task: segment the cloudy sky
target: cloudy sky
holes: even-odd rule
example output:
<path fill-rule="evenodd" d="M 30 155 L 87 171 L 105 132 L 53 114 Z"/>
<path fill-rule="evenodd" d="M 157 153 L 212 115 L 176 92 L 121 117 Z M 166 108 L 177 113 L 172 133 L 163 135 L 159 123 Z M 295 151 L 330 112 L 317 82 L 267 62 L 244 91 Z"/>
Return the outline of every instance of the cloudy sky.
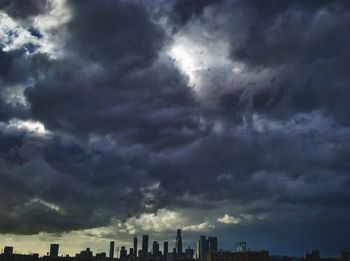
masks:
<path fill-rule="evenodd" d="M 46 253 L 51 242 L 61 243 L 61 253 L 73 254 L 89 246 L 96 252 L 107 250 L 109 240 L 128 247 L 133 236 L 148 233 L 151 240 L 169 240 L 172 248 L 176 228 L 183 228 L 184 244 L 194 246 L 194 241 L 199 235 L 218 236 L 221 249 L 233 249 L 235 241 L 245 241 L 253 249 L 266 249 L 275 254 L 303 255 L 304 250 L 321 249 L 321 254 L 330 255 L 349 247 L 350 191 L 350 1 L 332 0 L 45 0 L 0 0 L 0 247 L 14 245 L 16 251 Z"/>

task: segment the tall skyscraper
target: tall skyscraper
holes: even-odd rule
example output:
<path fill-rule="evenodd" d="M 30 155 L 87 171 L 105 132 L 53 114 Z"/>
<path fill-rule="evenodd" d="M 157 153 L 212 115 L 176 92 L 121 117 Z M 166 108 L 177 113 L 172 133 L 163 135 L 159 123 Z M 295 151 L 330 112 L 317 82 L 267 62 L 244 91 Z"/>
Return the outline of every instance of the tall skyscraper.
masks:
<path fill-rule="evenodd" d="M 148 239 L 149 239 L 148 235 L 143 235 L 142 240 L 142 252 L 145 256 L 148 252 Z"/>
<path fill-rule="evenodd" d="M 159 256 L 160 251 L 159 250 L 159 245 L 157 241 L 153 241 L 152 247 L 152 251 L 153 257 L 155 257 Z"/>
<path fill-rule="evenodd" d="M 166 258 L 168 251 L 168 242 L 165 241 L 163 244 L 163 254 Z"/>
<path fill-rule="evenodd" d="M 110 258 L 112 258 L 110 259 L 114 258 L 114 251 L 115 243 L 116 242 L 112 241 L 110 242 L 109 257 Z"/>
<path fill-rule="evenodd" d="M 197 240 L 196 243 L 196 259 L 200 259 L 200 240 Z"/>
<path fill-rule="evenodd" d="M 218 242 L 217 237 L 208 237 L 208 251 L 210 252 L 214 252 L 218 250 Z"/>
<path fill-rule="evenodd" d="M 133 241 L 134 255 L 135 259 L 137 256 L 137 247 L 138 241 L 137 237 L 134 237 Z"/>
<path fill-rule="evenodd" d="M 182 253 L 182 241 L 181 230 L 179 229 L 177 230 L 176 243 L 176 247 L 177 253 Z"/>
<path fill-rule="evenodd" d="M 51 244 L 50 247 L 50 251 L 49 255 L 52 257 L 57 257 L 59 252 L 59 244 Z"/>
<path fill-rule="evenodd" d="M 200 250 L 199 253 L 200 256 L 199 257 L 201 261 L 205 261 L 206 258 L 207 246 L 206 236 L 200 236 L 199 249 Z"/>

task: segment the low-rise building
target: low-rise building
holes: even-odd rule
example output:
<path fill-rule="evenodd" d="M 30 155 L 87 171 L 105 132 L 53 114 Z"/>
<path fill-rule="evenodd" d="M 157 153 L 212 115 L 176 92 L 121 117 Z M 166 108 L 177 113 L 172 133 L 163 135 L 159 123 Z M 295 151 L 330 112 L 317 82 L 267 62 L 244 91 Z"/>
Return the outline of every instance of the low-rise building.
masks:
<path fill-rule="evenodd" d="M 206 257 L 206 261 L 268 261 L 269 259 L 269 255 L 267 251 L 241 251 L 237 252 L 223 251 L 218 251 L 214 252 L 211 252 L 207 253 Z"/>

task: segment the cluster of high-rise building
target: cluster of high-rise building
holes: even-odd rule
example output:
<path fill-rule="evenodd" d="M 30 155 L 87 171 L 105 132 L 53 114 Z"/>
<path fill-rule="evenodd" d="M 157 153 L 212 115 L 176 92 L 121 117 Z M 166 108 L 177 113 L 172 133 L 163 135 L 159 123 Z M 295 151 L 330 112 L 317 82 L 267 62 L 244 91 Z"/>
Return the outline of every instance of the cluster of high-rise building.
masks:
<path fill-rule="evenodd" d="M 189 247 L 187 249 L 183 250 L 181 230 L 178 228 L 176 235 L 175 243 L 175 247 L 169 252 L 169 242 L 167 241 L 163 242 L 162 251 L 161 250 L 160 243 L 157 241 L 153 241 L 150 247 L 149 236 L 144 234 L 142 237 L 142 244 L 140 250 L 138 247 L 138 238 L 134 237 L 132 247 L 128 252 L 125 246 L 121 246 L 119 253 L 114 254 L 115 246 L 114 240 L 110 242 L 110 248 L 108 258 L 112 259 L 117 258 L 121 260 L 148 260 L 163 261 L 167 261 L 194 260 L 194 250 Z"/>
<path fill-rule="evenodd" d="M 293 258 L 285 256 L 269 256 L 268 251 L 253 251 L 247 248 L 246 242 L 237 242 L 235 251 L 225 251 L 218 248 L 218 238 L 214 236 L 200 236 L 196 243 L 196 252 L 189 246 L 184 250 L 181 231 L 179 228 L 176 233 L 175 246 L 170 252 L 169 247 L 169 241 L 162 242 L 162 252 L 160 249 L 160 245 L 158 241 L 153 241 L 151 247 L 149 243 L 149 235 L 142 235 L 141 247 L 138 246 L 138 237 L 133 237 L 132 247 L 127 250 L 125 246 L 116 247 L 114 240 L 109 243 L 109 253 L 104 252 L 100 252 L 94 255 L 91 249 L 87 248 L 74 256 L 67 256 L 59 255 L 59 244 L 51 244 L 50 249 L 46 256 L 41 257 L 37 254 L 23 255 L 14 253 L 12 246 L 5 246 L 0 256 L 0 261 L 100 261 L 191 261 L 350 261 L 350 252 L 344 251 L 336 258 L 321 258 L 319 251 L 315 250 L 311 252 L 307 252 L 303 258 Z"/>

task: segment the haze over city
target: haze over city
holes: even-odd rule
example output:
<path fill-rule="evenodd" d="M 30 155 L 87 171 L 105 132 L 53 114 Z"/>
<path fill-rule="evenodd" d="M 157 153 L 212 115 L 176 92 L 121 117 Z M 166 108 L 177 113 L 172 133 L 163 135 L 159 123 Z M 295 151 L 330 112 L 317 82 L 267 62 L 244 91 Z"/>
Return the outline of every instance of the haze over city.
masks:
<path fill-rule="evenodd" d="M 150 236 L 150 249 L 153 241 L 169 243 L 169 253 L 176 245 L 177 229 L 182 231 L 183 256 L 173 257 L 170 261 L 185 260 L 185 249 L 192 248 L 194 259 L 200 236 L 206 236 L 208 241 L 201 242 L 208 253 L 220 251 L 236 251 L 237 242 L 244 242 L 254 251 L 266 250 L 271 255 L 304 256 L 305 251 L 320 250 L 323 256 L 334 256 L 345 250 L 349 251 L 350 217 L 350 1 L 346 0 L 0 0 L 0 249 L 26 254 L 30 253 L 47 254 L 51 244 L 59 244 L 60 254 L 72 256 L 89 247 L 96 253 L 109 251 L 111 240 L 119 247 L 133 248 L 133 237 Z M 218 249 L 212 251 L 204 244 L 216 236 Z M 305 261 L 319 261 L 318 252 Z M 266 261 L 264 253 L 252 261 Z"/>

